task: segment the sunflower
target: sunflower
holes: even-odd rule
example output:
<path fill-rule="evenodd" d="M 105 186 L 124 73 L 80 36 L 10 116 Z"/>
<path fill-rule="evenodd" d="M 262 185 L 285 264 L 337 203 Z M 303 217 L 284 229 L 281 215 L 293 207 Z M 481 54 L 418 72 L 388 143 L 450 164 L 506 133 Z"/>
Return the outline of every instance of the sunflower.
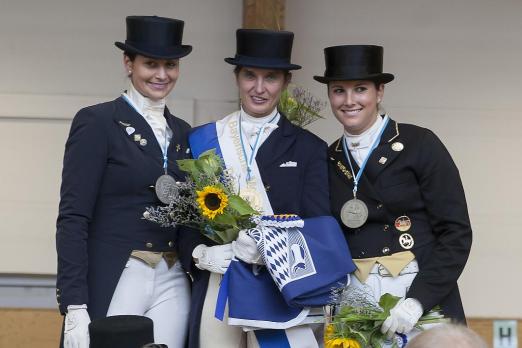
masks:
<path fill-rule="evenodd" d="M 326 328 L 324 337 L 325 339 L 325 348 L 361 348 L 361 346 L 357 340 L 348 338 L 333 338 L 335 331 L 334 325 L 330 324 Z"/>
<path fill-rule="evenodd" d="M 343 338 L 336 338 L 328 340 L 325 343 L 325 348 L 361 348 L 361 345 L 355 339 Z"/>
<path fill-rule="evenodd" d="M 228 198 L 224 191 L 220 188 L 215 186 L 206 186 L 200 191 L 196 191 L 198 197 L 197 200 L 198 203 L 203 215 L 204 216 L 210 219 L 214 219 L 216 215 L 223 213 L 225 208 L 228 204 Z"/>

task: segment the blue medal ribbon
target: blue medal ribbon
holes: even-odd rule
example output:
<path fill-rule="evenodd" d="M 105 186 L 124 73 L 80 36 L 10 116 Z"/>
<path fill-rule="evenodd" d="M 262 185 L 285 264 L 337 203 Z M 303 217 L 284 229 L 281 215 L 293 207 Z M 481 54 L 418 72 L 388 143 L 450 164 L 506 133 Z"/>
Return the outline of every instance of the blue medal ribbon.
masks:
<path fill-rule="evenodd" d="M 264 124 L 262 126 L 257 133 L 257 136 L 253 148 L 251 145 L 251 153 L 250 158 L 248 158 L 245 147 L 242 132 L 242 118 L 240 112 L 239 121 L 239 133 L 242 150 L 245 161 L 247 165 L 247 181 L 251 180 L 251 169 L 254 158 L 259 141 L 261 135 L 266 125 L 273 122 L 279 114 L 278 111 L 274 117 Z"/>
<path fill-rule="evenodd" d="M 163 155 L 163 165 L 164 173 L 167 174 L 168 158 L 167 153 L 169 142 L 168 144 L 167 137 L 168 133 L 167 132 L 168 125 L 166 125 L 165 130 L 165 141 Z M 123 93 L 122 96 L 123 98 L 127 103 L 129 105 L 139 114 L 143 116 L 142 114 L 135 106 L 125 93 Z"/>
<path fill-rule="evenodd" d="M 389 121 L 389 117 L 386 115 L 383 120 L 383 124 L 376 139 L 374 141 L 371 147 L 369 152 L 365 158 L 358 171 L 356 176 L 352 164 L 350 157 L 348 147 L 346 141 L 346 137 L 344 137 L 343 144 L 343 149 L 345 156 L 347 159 L 351 170 L 353 175 L 354 186 L 353 191 L 354 198 L 356 198 L 356 194 L 358 189 L 358 184 L 367 163 L 373 151 L 377 146 L 380 142 L 383 133 Z"/>

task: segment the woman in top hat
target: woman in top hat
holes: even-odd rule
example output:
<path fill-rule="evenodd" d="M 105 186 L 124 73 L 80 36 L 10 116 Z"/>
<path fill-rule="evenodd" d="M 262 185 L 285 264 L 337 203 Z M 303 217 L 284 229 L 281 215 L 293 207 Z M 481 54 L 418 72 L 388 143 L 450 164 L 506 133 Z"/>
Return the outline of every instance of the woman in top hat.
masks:
<path fill-rule="evenodd" d="M 190 127 L 187 123 L 171 114 L 165 104 L 166 97 L 172 90 L 179 76 L 179 59 L 189 54 L 192 48 L 181 44 L 184 21 L 153 16 L 127 16 L 127 38 L 125 43 L 115 42 L 116 46 L 123 50 L 123 62 L 130 81 L 128 88 L 118 99 L 79 110 L 73 121 L 65 150 L 56 238 L 58 257 L 57 297 L 61 313 L 65 314 L 64 347 L 88 347 L 88 325 L 91 320 L 119 314 L 145 315 L 153 320 L 156 342 L 168 344 L 170 348 L 183 347 L 186 337 L 190 293 L 188 281 L 177 259 L 175 251 L 176 230 L 163 228 L 141 218 L 146 207 L 168 201 L 168 185 L 185 177 L 176 164 L 176 160 L 188 157 L 187 136 Z"/>
<path fill-rule="evenodd" d="M 467 260 L 471 245 L 472 235 L 465 197 L 458 170 L 446 148 L 432 131 L 414 125 L 398 123 L 385 114 L 380 113 L 379 106 L 384 95 L 384 85 L 395 78 L 392 74 L 382 72 L 383 47 L 367 45 L 345 45 L 325 48 L 326 70 L 324 76 L 315 76 L 314 79 L 327 85 L 329 99 L 333 113 L 342 126 L 343 135 L 329 147 L 329 170 L 330 200 L 333 214 L 341 223 L 357 268 L 351 279 L 351 286 L 370 288 L 377 301 L 384 292 L 403 297 L 382 326 L 382 331 L 391 338 L 395 332 L 406 333 L 411 330 L 423 313 L 439 305 L 446 316 L 464 322 L 465 318 L 457 285 L 457 281 Z"/>
<path fill-rule="evenodd" d="M 293 125 L 287 119 L 277 108 L 281 94 L 291 80 L 291 71 L 301 67 L 290 62 L 293 33 L 254 29 L 240 29 L 236 31 L 237 51 L 234 58 L 225 58 L 226 62 L 235 66 L 234 70 L 242 107 L 214 124 L 203 126 L 214 130 L 227 168 L 233 172 L 239 182 L 239 193 L 264 214 L 277 214 L 294 213 L 304 218 L 329 214 L 326 155 L 327 145 L 320 139 L 307 131 Z M 233 256 L 248 263 L 255 263 L 259 258 L 254 240 L 240 231 L 237 241 L 231 244 L 217 246 L 208 240 L 201 239 L 198 234 L 180 234 L 181 259 L 186 269 L 190 271 L 194 280 L 190 318 L 189 347 L 258 347 L 257 337 L 250 332 L 247 336 L 240 327 L 228 326 L 214 317 L 214 311 L 219 283 Z M 302 338 L 297 347 L 318 347 L 311 329 L 303 327 L 293 330 L 293 335 Z M 193 141 L 206 141 L 208 137 L 197 138 L 190 135 L 191 148 L 195 149 Z"/>

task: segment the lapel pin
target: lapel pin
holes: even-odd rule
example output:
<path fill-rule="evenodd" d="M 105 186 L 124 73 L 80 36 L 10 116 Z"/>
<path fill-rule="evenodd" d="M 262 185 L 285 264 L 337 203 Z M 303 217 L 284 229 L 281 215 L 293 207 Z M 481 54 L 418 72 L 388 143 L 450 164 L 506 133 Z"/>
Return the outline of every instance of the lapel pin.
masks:
<path fill-rule="evenodd" d="M 396 229 L 401 232 L 405 232 L 411 229 L 412 223 L 409 217 L 404 215 L 402 216 L 401 216 L 396 219 L 394 224 Z"/>
<path fill-rule="evenodd" d="M 179 152 L 181 148 L 180 144 L 177 144 L 176 147 L 176 152 Z"/>
<path fill-rule="evenodd" d="M 378 162 L 383 165 L 386 163 L 387 159 L 386 157 L 381 157 Z"/>
<path fill-rule="evenodd" d="M 136 142 L 141 140 L 141 135 L 139 134 L 134 134 L 134 141 L 136 141 Z"/>
<path fill-rule="evenodd" d="M 343 174 L 344 174 L 350 181 L 353 177 L 349 170 L 339 161 L 338 160 L 337 165 L 338 167 Z"/>
<path fill-rule="evenodd" d="M 404 145 L 400 142 L 394 142 L 391 146 L 392 150 L 398 152 L 402 151 L 404 149 Z"/>
<path fill-rule="evenodd" d="M 414 245 L 414 240 L 412 236 L 408 233 L 402 233 L 399 238 L 399 242 L 402 248 L 407 250 L 411 249 Z"/>
<path fill-rule="evenodd" d="M 142 138 L 139 140 L 139 144 L 142 146 L 146 146 L 147 144 L 147 140 L 144 138 Z"/>
<path fill-rule="evenodd" d="M 135 132 L 135 128 L 128 126 L 129 127 L 125 127 L 127 128 L 125 129 L 128 135 L 130 135 L 134 133 Z"/>

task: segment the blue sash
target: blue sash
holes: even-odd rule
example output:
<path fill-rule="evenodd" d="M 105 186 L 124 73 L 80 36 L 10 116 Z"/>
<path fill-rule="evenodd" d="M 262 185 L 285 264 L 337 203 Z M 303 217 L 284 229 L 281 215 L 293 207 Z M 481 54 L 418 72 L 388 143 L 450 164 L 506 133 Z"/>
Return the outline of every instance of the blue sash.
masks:
<path fill-rule="evenodd" d="M 222 158 L 222 154 L 219 143 L 216 130 L 216 123 L 209 123 L 198 127 L 193 128 L 189 136 L 189 141 L 192 157 L 196 159 L 204 152 L 210 149 L 216 149 L 216 154 Z"/>

